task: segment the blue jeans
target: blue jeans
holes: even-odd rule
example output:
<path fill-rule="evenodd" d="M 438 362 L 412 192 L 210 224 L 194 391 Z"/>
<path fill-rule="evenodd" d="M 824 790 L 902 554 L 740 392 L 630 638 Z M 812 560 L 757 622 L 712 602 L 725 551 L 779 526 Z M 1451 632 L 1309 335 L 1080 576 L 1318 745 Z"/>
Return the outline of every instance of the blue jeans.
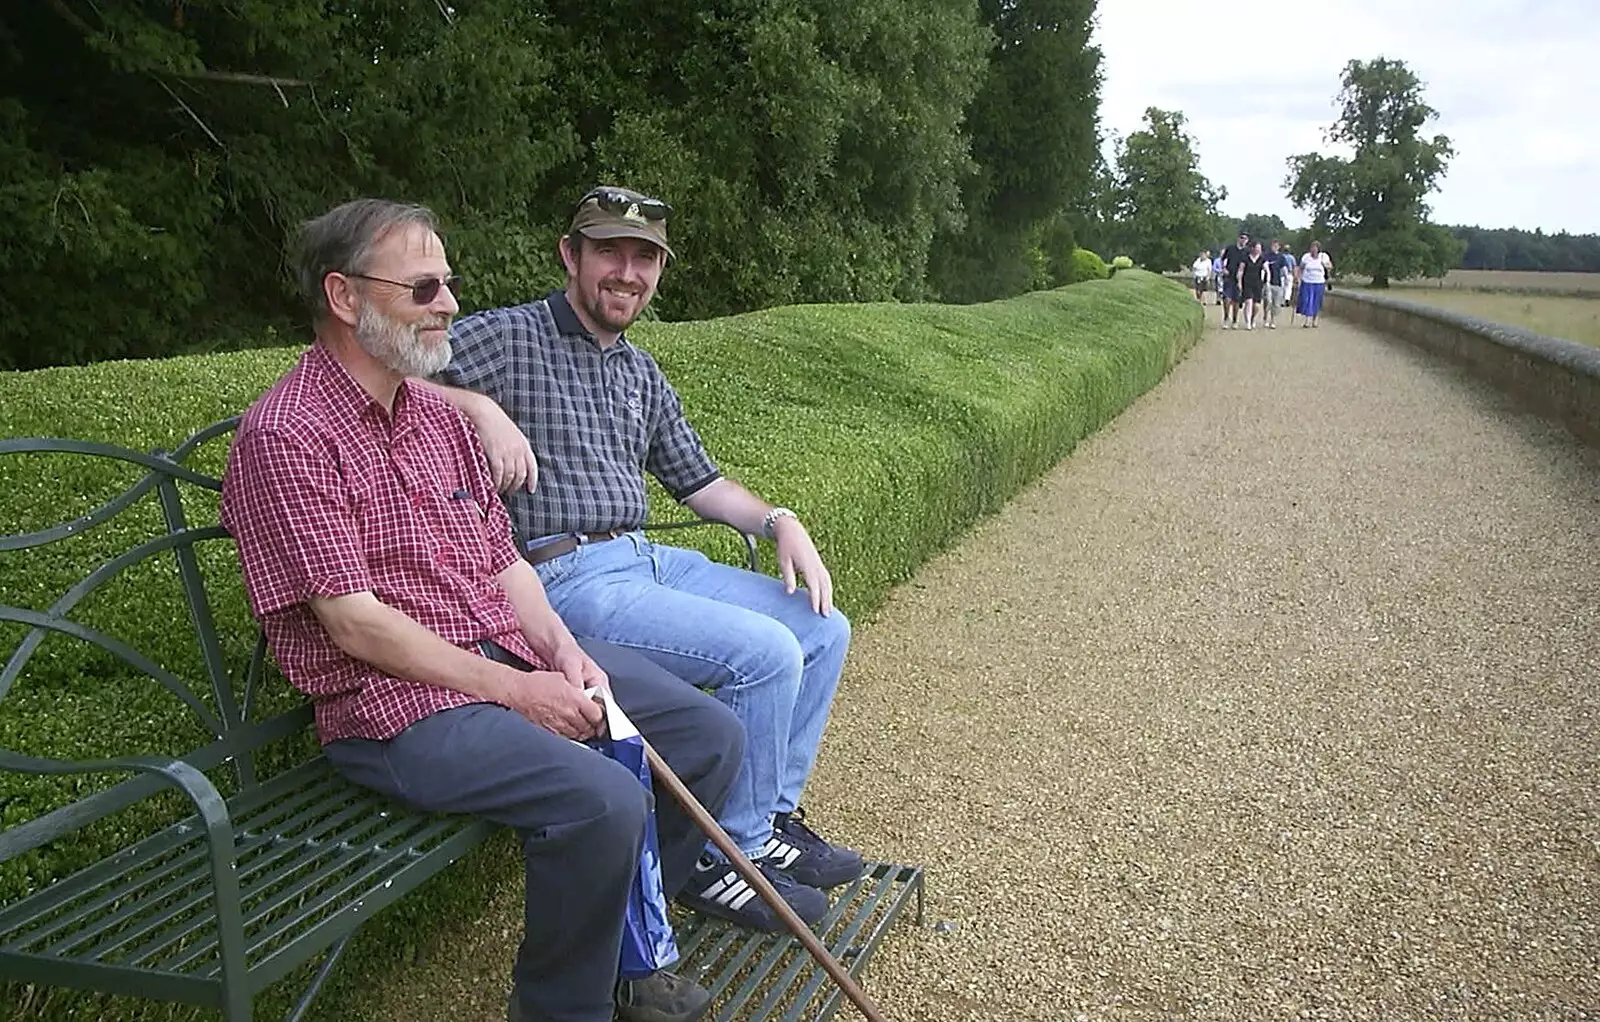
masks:
<path fill-rule="evenodd" d="M 757 854 L 771 834 L 773 814 L 796 809 L 816 756 L 847 651 L 851 626 L 838 609 L 825 618 L 813 611 L 804 590 L 788 595 L 778 579 L 716 562 L 696 551 L 656 544 L 637 531 L 605 542 L 582 544 L 572 552 L 536 565 L 552 606 L 573 633 L 639 651 L 685 681 L 711 690 L 738 718 L 747 733 L 743 767 L 718 821 L 746 854 Z"/>

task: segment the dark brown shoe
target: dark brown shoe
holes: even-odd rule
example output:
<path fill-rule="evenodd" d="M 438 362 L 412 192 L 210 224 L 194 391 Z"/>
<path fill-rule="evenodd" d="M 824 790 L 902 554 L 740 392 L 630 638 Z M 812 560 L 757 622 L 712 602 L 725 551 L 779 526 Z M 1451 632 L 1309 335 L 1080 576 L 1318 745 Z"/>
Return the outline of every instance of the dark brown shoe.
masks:
<path fill-rule="evenodd" d="M 711 1004 L 711 996 L 705 988 L 664 969 L 638 979 L 619 981 L 616 993 L 616 1018 L 622 1022 L 695 1022 L 703 1016 Z"/>

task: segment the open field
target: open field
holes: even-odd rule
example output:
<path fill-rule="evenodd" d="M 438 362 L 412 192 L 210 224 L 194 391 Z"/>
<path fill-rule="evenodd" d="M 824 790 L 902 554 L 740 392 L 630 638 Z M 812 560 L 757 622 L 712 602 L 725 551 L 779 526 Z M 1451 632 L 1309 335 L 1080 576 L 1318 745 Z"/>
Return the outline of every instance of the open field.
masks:
<path fill-rule="evenodd" d="M 1421 279 L 1394 283 L 1394 287 L 1408 289 L 1529 292 L 1552 293 L 1577 296 L 1584 295 L 1600 296 L 1600 273 L 1473 270 L 1451 270 L 1444 279 Z M 1350 283 L 1356 284 L 1360 278 L 1352 276 Z"/>
<path fill-rule="evenodd" d="M 1570 294 L 1544 294 L 1472 290 L 1448 285 L 1442 288 L 1435 286 L 1397 286 L 1384 293 L 1399 298 L 1459 312 L 1561 338 L 1600 347 L 1600 291 L 1594 292 L 1592 298 Z M 1587 275 L 1570 274 L 1550 276 L 1582 277 Z M 1600 284 L 1600 274 L 1593 275 Z"/>

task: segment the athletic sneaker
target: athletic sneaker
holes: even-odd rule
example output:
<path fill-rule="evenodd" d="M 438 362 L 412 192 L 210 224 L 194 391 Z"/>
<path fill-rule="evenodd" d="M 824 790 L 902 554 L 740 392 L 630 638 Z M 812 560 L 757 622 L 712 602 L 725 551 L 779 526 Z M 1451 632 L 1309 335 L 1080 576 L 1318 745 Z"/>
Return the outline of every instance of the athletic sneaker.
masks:
<path fill-rule="evenodd" d="M 743 927 L 769 932 L 785 932 L 786 928 L 779 917 L 731 864 L 707 855 L 702 855 L 691 878 L 676 899 L 681 905 L 704 914 L 726 919 Z M 828 898 L 822 891 L 799 883 L 789 875 L 765 862 L 756 862 L 757 868 L 795 912 L 808 925 L 813 925 L 825 916 L 829 906 Z"/>
<path fill-rule="evenodd" d="M 761 852 L 757 860 L 778 868 L 803 885 L 823 889 L 835 887 L 855 880 L 864 872 L 865 864 L 862 855 L 853 849 L 828 842 L 805 824 L 804 810 L 797 808 L 794 812 L 775 814 L 773 834 Z"/>

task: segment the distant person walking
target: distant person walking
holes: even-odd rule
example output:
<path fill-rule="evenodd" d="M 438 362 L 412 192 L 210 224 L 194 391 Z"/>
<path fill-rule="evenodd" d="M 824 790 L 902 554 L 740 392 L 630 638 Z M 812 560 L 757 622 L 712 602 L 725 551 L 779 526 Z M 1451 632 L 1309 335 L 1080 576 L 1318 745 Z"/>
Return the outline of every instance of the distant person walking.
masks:
<path fill-rule="evenodd" d="M 1254 330 L 1257 312 L 1261 309 L 1272 263 L 1263 252 L 1260 241 L 1254 241 L 1250 246 L 1240 270 L 1240 290 L 1247 330 Z"/>
<path fill-rule="evenodd" d="M 1225 274 L 1225 269 L 1222 257 L 1220 253 L 1213 259 L 1212 268 L 1212 282 L 1215 298 L 1215 302 L 1219 307 L 1223 302 L 1223 282 Z"/>
<path fill-rule="evenodd" d="M 1301 327 L 1316 327 L 1325 294 L 1327 278 L 1332 268 L 1332 260 L 1321 250 L 1319 241 L 1312 241 L 1306 254 L 1302 256 L 1296 276 L 1299 294 L 1296 312 L 1305 319 Z"/>
<path fill-rule="evenodd" d="M 1212 260 L 1209 250 L 1204 250 L 1191 266 L 1192 284 L 1196 300 L 1203 304 L 1208 282 L 1212 274 Z"/>
<path fill-rule="evenodd" d="M 1284 286 L 1283 305 L 1289 308 L 1295 296 L 1293 285 L 1298 265 L 1298 261 L 1286 244 L 1281 253 L 1281 258 L 1284 270 L 1284 277 L 1283 282 Z"/>
<path fill-rule="evenodd" d="M 1250 240 L 1248 234 L 1241 231 L 1235 244 L 1229 246 L 1222 252 L 1223 274 L 1221 293 L 1223 300 L 1222 329 L 1237 329 L 1240 301 L 1240 272 L 1247 257 Z"/>
<path fill-rule="evenodd" d="M 1284 302 L 1285 285 L 1289 277 L 1280 248 L 1282 243 L 1277 239 L 1270 241 L 1270 251 L 1267 256 L 1268 268 L 1268 276 L 1266 294 L 1263 306 L 1265 329 L 1276 329 L 1276 309 Z"/>

